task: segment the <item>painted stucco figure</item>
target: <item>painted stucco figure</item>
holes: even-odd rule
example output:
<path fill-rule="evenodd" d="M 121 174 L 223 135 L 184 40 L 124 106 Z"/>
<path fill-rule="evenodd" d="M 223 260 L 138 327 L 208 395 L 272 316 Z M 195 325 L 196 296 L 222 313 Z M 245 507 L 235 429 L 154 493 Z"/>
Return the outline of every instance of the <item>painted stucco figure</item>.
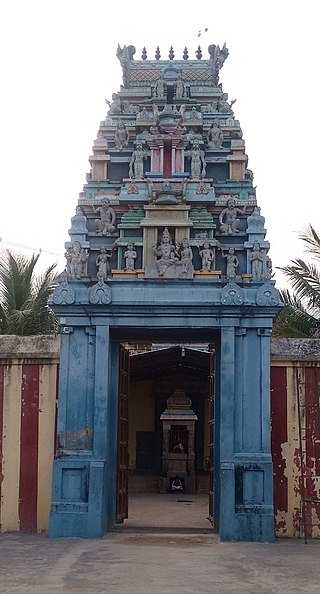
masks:
<path fill-rule="evenodd" d="M 252 275 L 254 280 L 262 281 L 263 277 L 263 268 L 264 256 L 263 252 L 260 248 L 260 245 L 258 241 L 255 241 L 250 255 L 251 269 Z"/>
<path fill-rule="evenodd" d="M 214 252 L 210 247 L 210 243 L 208 242 L 204 242 L 203 247 L 200 251 L 199 249 L 199 254 L 201 258 L 202 266 L 201 270 L 204 271 L 211 271 L 211 267 L 212 263 L 214 260 Z"/>
<path fill-rule="evenodd" d="M 220 148 L 222 147 L 223 139 L 223 133 L 219 123 L 216 119 L 211 125 L 207 133 L 207 136 L 208 148 Z"/>
<path fill-rule="evenodd" d="M 134 244 L 132 243 L 128 243 L 127 248 L 127 249 L 124 254 L 125 262 L 125 269 L 128 270 L 134 270 L 135 268 L 135 261 L 137 257 L 137 253 L 135 249 L 134 248 Z"/>
<path fill-rule="evenodd" d="M 235 204 L 235 199 L 230 198 L 227 203 L 227 208 L 223 209 L 219 216 L 220 228 L 221 233 L 226 235 L 230 235 L 237 234 L 240 232 L 238 228 L 241 221 L 236 216 L 245 212 L 246 204 L 243 209 L 237 208 Z"/>
<path fill-rule="evenodd" d="M 236 277 L 236 273 L 239 263 L 237 256 L 235 254 L 235 249 L 230 247 L 227 254 L 222 253 L 222 257 L 226 258 L 226 276 L 229 280 Z"/>
<path fill-rule="evenodd" d="M 178 261 L 177 252 L 175 247 L 172 242 L 169 231 L 166 227 L 162 234 L 161 241 L 159 245 L 155 245 L 153 248 L 155 255 L 158 259 L 156 261 L 156 265 L 158 272 L 159 276 L 163 276 L 168 268 L 174 265 Z"/>
<path fill-rule="evenodd" d="M 142 143 L 137 143 L 136 148 L 133 152 L 130 162 L 129 167 L 129 176 L 130 178 L 134 177 L 136 179 L 143 179 L 144 175 L 143 174 L 143 162 L 148 158 L 143 148 Z"/>
<path fill-rule="evenodd" d="M 119 122 L 116 129 L 115 136 L 115 145 L 120 151 L 127 147 L 128 147 L 129 141 L 129 133 L 124 123 L 123 122 Z"/>
<path fill-rule="evenodd" d="M 199 179 L 205 177 L 206 173 L 206 166 L 205 155 L 204 151 L 200 147 L 199 140 L 194 140 L 190 153 L 189 157 L 191 160 L 191 179 Z"/>
<path fill-rule="evenodd" d="M 109 236 L 115 234 L 116 230 L 116 224 L 115 226 L 116 219 L 116 215 L 114 209 L 110 205 L 109 200 L 103 199 L 100 207 L 95 209 L 95 213 L 97 213 L 100 215 L 100 219 L 95 219 L 96 227 L 97 227 L 96 232 L 98 235 Z"/>
<path fill-rule="evenodd" d="M 69 278 L 73 278 L 80 279 L 85 271 L 85 267 L 89 257 L 89 253 L 87 249 L 81 247 L 80 241 L 74 241 L 72 247 L 67 248 L 67 251 L 65 255 L 67 262 L 67 274 Z"/>
<path fill-rule="evenodd" d="M 109 260 L 111 259 L 112 255 L 110 252 L 108 255 L 106 248 L 102 245 L 100 249 L 100 253 L 97 257 L 96 260 L 97 272 L 97 276 L 100 275 L 104 279 L 108 278 L 111 274 L 111 270 Z"/>

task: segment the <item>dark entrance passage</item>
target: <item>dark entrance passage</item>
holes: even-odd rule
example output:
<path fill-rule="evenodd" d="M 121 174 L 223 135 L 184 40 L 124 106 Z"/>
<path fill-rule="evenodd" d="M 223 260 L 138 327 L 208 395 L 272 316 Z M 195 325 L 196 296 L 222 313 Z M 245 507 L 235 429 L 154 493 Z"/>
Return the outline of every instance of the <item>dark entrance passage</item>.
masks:
<path fill-rule="evenodd" d="M 210 529 L 213 505 L 213 365 L 214 356 L 208 344 L 189 345 L 183 343 L 175 346 L 150 344 L 146 353 L 141 346 L 126 344 L 127 349 L 121 346 L 120 361 L 119 394 L 117 516 L 118 524 L 127 518 L 125 523 L 128 527 L 143 528 Z M 172 422 L 164 421 L 164 410 Z M 128 373 L 123 368 L 125 361 L 127 366 Z"/>

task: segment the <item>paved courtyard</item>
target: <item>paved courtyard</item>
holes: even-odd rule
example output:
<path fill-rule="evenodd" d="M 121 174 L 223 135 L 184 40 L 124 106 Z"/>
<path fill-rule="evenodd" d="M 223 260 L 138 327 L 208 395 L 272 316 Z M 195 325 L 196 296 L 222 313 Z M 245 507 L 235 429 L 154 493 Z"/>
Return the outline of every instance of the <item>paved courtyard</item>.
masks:
<path fill-rule="evenodd" d="M 111 533 L 101 540 L 63 539 L 49 540 L 46 535 L 6 534 L 0 536 L 0 594 L 56 594 L 60 593 L 97 594 L 180 594 L 216 593 L 237 594 L 320 593 L 320 572 L 319 565 L 320 541 L 310 541 L 306 546 L 303 541 L 281 540 L 275 544 L 237 543 L 220 543 L 216 535 L 160 531 L 156 529 L 152 532 L 141 529 L 141 531 L 123 531 Z"/>

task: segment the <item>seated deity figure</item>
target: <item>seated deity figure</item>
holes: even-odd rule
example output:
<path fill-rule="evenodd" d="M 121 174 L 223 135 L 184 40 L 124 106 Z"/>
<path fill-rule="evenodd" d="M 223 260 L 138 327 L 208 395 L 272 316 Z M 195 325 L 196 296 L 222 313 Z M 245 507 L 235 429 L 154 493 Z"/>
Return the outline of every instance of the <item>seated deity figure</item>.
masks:
<path fill-rule="evenodd" d="M 104 279 L 108 278 L 109 275 L 110 277 L 111 270 L 110 265 L 108 260 L 112 258 L 112 254 L 108 254 L 106 248 L 102 246 L 100 249 L 100 254 L 98 255 L 96 259 L 97 273 L 97 277 L 100 276 Z"/>
<path fill-rule="evenodd" d="M 211 265 L 214 260 L 214 253 L 212 249 L 210 249 L 210 245 L 208 241 L 203 243 L 203 248 L 200 250 L 199 248 L 199 254 L 201 258 L 202 262 L 202 271 L 211 271 Z"/>
<path fill-rule="evenodd" d="M 220 127 L 220 126 L 219 122 L 215 120 L 211 125 L 210 129 L 208 130 L 207 137 L 208 144 L 209 148 L 220 148 L 222 147 L 223 139 L 223 133 Z"/>
<path fill-rule="evenodd" d="M 68 277 L 73 278 L 80 279 L 84 273 L 85 267 L 89 257 L 89 253 L 87 249 L 81 248 L 81 245 L 79 241 L 75 241 L 72 246 L 68 248 L 65 255 L 67 260 L 67 273 Z"/>
<path fill-rule="evenodd" d="M 106 99 L 105 100 L 106 102 L 109 106 L 109 114 L 118 114 L 122 113 L 122 105 L 121 100 L 117 93 L 113 93 L 112 96 L 112 102 L 111 102 Z"/>
<path fill-rule="evenodd" d="M 219 97 L 217 109 L 220 113 L 233 113 L 232 108 L 233 104 L 237 101 L 235 100 L 231 101 L 230 105 L 229 106 L 228 99 L 228 94 L 224 92 L 220 98 Z"/>
<path fill-rule="evenodd" d="M 168 228 L 165 228 L 162 234 L 160 245 L 154 245 L 153 249 L 155 256 L 160 258 L 156 260 L 156 265 L 158 272 L 159 276 L 163 276 L 168 268 L 169 267 L 175 265 L 178 261 L 177 252 L 175 247 L 172 242 Z"/>
<path fill-rule="evenodd" d="M 134 270 L 135 268 L 135 260 L 137 257 L 137 253 L 134 248 L 134 244 L 132 243 L 128 243 L 127 248 L 127 249 L 124 254 L 125 260 L 125 269 L 128 270 Z"/>
<path fill-rule="evenodd" d="M 124 123 L 123 122 L 119 122 L 116 129 L 115 136 L 115 145 L 117 149 L 121 151 L 122 150 L 128 146 L 129 142 L 129 133 Z"/>
<path fill-rule="evenodd" d="M 143 161 L 147 159 L 147 156 L 143 148 L 142 143 L 137 143 L 136 148 L 133 152 L 130 162 L 129 167 L 129 176 L 130 178 L 134 177 L 136 179 L 143 179 Z"/>
<path fill-rule="evenodd" d="M 250 255 L 250 258 L 252 274 L 253 279 L 260 281 L 263 279 L 263 270 L 264 254 L 262 250 L 260 249 L 260 245 L 258 241 L 254 241 L 252 251 Z"/>
<path fill-rule="evenodd" d="M 100 214 L 100 219 L 96 219 L 95 221 L 97 229 L 96 232 L 99 235 L 108 236 L 113 235 L 116 231 L 115 220 L 116 222 L 116 217 L 114 209 L 111 207 L 109 202 L 107 199 L 103 199 L 100 207 L 97 208 L 93 211 Z"/>
<path fill-rule="evenodd" d="M 206 164 L 204 150 L 200 149 L 200 145 L 198 140 L 194 140 L 193 143 L 192 148 L 190 152 L 189 157 L 191 160 L 191 179 L 197 179 L 204 178 L 206 174 Z"/>
<path fill-rule="evenodd" d="M 230 198 L 227 203 L 227 208 L 223 209 L 219 216 L 220 228 L 221 233 L 225 235 L 231 235 L 236 234 L 240 232 L 238 228 L 240 221 L 237 217 L 238 214 L 243 214 L 246 208 L 246 204 L 243 209 L 236 208 L 235 204 L 235 200 L 232 198 Z"/>
<path fill-rule="evenodd" d="M 237 257 L 235 254 L 235 249 L 233 248 L 229 248 L 227 255 L 222 252 L 222 256 L 227 260 L 226 276 L 229 280 L 236 277 L 236 270 L 238 266 L 239 262 Z"/>

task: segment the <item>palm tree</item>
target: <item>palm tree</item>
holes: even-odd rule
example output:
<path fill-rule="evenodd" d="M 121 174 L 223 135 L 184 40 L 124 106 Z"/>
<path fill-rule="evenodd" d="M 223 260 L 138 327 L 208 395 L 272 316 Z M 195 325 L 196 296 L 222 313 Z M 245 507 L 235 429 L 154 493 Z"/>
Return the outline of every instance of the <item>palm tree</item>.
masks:
<path fill-rule="evenodd" d="M 55 272 L 56 264 L 50 266 L 40 275 L 35 275 L 35 267 L 39 259 L 40 254 L 34 255 L 30 258 L 22 254 L 14 254 L 9 250 L 5 250 L 0 255 L 0 334 L 23 335 L 51 334 L 56 332 L 56 322 L 54 314 L 47 304 L 48 299 L 56 285 L 57 276 Z"/>
<path fill-rule="evenodd" d="M 312 226 L 311 224 L 300 236 L 312 258 L 313 262 L 306 262 L 301 259 L 295 259 L 287 266 L 279 268 L 287 277 L 292 288 L 292 293 L 288 290 L 284 290 L 280 291 L 281 297 L 285 305 L 278 316 L 275 323 L 272 336 L 302 337 L 313 337 L 318 335 L 320 331 L 320 237 Z"/>

